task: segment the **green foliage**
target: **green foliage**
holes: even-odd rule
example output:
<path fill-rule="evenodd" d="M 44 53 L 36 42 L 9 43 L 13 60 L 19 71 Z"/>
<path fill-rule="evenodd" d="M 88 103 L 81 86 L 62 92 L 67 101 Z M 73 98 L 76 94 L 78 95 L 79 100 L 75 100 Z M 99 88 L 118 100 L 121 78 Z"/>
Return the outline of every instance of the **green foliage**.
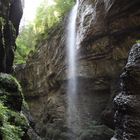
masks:
<path fill-rule="evenodd" d="M 24 26 L 21 32 L 16 41 L 17 47 L 16 53 L 15 56 L 15 63 L 18 64 L 26 63 L 26 60 L 28 55 L 30 51 L 34 50 L 35 44 L 35 38 L 36 34 L 35 33 L 34 26 L 32 24 L 28 24 L 25 28 Z"/>
<path fill-rule="evenodd" d="M 0 139 L 5 140 L 21 140 L 24 134 L 27 130 L 29 126 L 27 119 L 20 111 L 21 111 L 21 107 L 23 103 L 23 101 L 25 102 L 22 95 L 21 87 L 18 82 L 13 76 L 6 74 L 1 73 L 0 76 Z"/>
<path fill-rule="evenodd" d="M 0 17 L 0 27 L 5 25 L 5 19 L 2 17 Z"/>
<path fill-rule="evenodd" d="M 35 25 L 37 30 L 38 28 L 38 31 L 45 31 L 43 30 L 47 31 L 50 28 L 52 27 L 62 19 L 66 13 L 70 10 L 74 3 L 74 0 L 54 0 L 54 2 L 50 3 L 50 0 L 44 0 L 42 4 L 39 7 L 37 11 L 36 19 L 35 20 Z"/>
<path fill-rule="evenodd" d="M 136 43 L 140 43 L 140 40 L 137 40 Z"/>
<path fill-rule="evenodd" d="M 25 132 L 24 131 L 28 128 L 28 124 L 26 118 L 20 113 L 12 111 L 7 108 L 0 102 L 0 135 L 3 139 L 4 140 L 21 140 L 21 139 Z"/>
<path fill-rule="evenodd" d="M 55 6 L 57 10 L 58 14 L 59 12 L 61 16 L 64 16 L 66 12 L 67 13 L 69 11 L 74 4 L 75 1 L 73 0 L 55 0 L 56 4 L 56 6 Z"/>
<path fill-rule="evenodd" d="M 43 0 L 42 4 L 38 7 L 36 17 L 33 24 L 29 23 L 25 28 L 24 26 L 17 40 L 17 49 L 15 57 L 15 63 L 18 64 L 26 63 L 27 57 L 29 55 L 30 51 L 34 51 L 35 47 L 36 46 L 45 39 L 48 38 L 49 32 L 59 24 L 63 18 L 66 13 L 68 13 L 68 12 L 74 4 L 74 0 L 56 0 L 52 1 L 48 0 Z"/>
<path fill-rule="evenodd" d="M 4 30 L 5 23 L 6 23 L 5 19 L 2 17 L 0 17 L 0 29 L 2 40 L 2 42 L 3 46 L 5 43 L 3 30 Z M 4 45 L 3 47 L 5 47 Z"/>
<path fill-rule="evenodd" d="M 48 0 L 44 0 L 42 4 L 38 7 L 37 14 L 35 20 L 35 28 L 37 33 L 36 40 L 36 44 L 38 44 L 43 40 L 47 39 L 49 35 L 50 31 L 51 31 L 55 28 L 56 28 L 59 23 L 61 22 L 64 17 L 70 10 L 74 4 L 74 0 L 56 0 L 52 1 Z"/>

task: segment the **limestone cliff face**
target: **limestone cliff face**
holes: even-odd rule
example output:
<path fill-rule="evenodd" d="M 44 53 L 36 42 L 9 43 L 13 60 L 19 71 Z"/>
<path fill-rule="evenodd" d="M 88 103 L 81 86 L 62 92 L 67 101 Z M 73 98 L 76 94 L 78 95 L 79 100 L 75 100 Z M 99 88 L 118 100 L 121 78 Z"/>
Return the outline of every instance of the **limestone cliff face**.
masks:
<path fill-rule="evenodd" d="M 15 41 L 18 34 L 18 31 L 20 20 L 22 16 L 22 9 L 21 0 L 0 0 L 0 72 L 10 73 L 12 72 L 12 68 L 14 57 L 14 52 L 16 48 Z"/>
<path fill-rule="evenodd" d="M 81 0 L 78 11 L 77 24 L 77 31 L 78 35 L 77 42 L 79 46 L 78 51 L 78 71 L 77 75 L 78 79 L 78 91 L 77 93 L 78 97 L 77 104 L 79 107 L 79 111 L 81 115 L 83 125 L 86 129 L 81 130 L 81 135 L 79 136 L 79 140 L 95 139 L 102 140 L 109 140 L 112 136 L 112 129 L 114 128 L 112 102 L 113 98 L 119 91 L 119 76 L 126 62 L 130 48 L 140 37 L 140 4 L 139 0 L 133 0 L 135 1 L 127 0 L 123 1 L 119 0 Z M 34 119 L 35 125 L 35 129 L 42 138 L 45 138 L 57 140 L 68 139 L 66 133 L 67 129 L 65 125 L 66 117 L 67 100 L 66 95 L 66 84 L 67 80 L 66 76 L 67 70 L 65 37 L 65 30 L 67 18 L 58 28 L 51 32 L 50 36 L 47 40 L 42 42 L 35 53 L 29 57 L 27 64 L 21 69 L 17 70 L 17 78 L 20 79 L 23 86 L 26 99 L 29 104 L 31 113 Z M 105 130 L 109 129 L 105 134 Z M 92 130 L 99 130 L 96 132 Z"/>

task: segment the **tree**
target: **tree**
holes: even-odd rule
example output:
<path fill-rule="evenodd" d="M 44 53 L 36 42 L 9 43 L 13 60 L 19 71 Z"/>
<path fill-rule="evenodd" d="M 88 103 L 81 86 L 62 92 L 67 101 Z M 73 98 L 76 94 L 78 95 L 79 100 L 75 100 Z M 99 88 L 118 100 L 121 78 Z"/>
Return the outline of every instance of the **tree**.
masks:
<path fill-rule="evenodd" d="M 15 63 L 25 63 L 28 55 L 31 50 L 34 50 L 38 43 L 47 38 L 50 31 L 51 30 L 57 26 L 61 21 L 65 15 L 66 14 L 69 12 L 74 3 L 74 0 L 50 0 L 43 0 L 43 1 L 39 7 L 38 7 L 36 16 L 34 21 L 32 24 L 30 23 L 25 26 L 20 33 L 20 34 L 17 40 L 17 49 L 15 59 Z"/>
<path fill-rule="evenodd" d="M 36 35 L 33 24 L 30 24 L 26 25 L 26 27 L 23 27 L 21 32 L 20 33 L 20 34 L 16 41 L 17 48 L 15 56 L 15 63 L 18 64 L 25 63 L 28 55 L 31 50 L 34 50 L 35 45 L 35 41 Z"/>

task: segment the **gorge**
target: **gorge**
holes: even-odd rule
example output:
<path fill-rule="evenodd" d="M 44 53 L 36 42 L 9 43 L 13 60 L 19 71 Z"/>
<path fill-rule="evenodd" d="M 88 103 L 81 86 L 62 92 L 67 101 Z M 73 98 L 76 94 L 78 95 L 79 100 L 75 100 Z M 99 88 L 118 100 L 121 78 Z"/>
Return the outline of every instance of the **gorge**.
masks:
<path fill-rule="evenodd" d="M 139 64 L 140 54 L 139 48 L 140 44 L 136 43 L 140 38 L 140 0 L 134 0 L 79 0 L 73 8 L 55 28 L 50 31 L 48 37 L 40 41 L 35 51 L 29 54 L 26 64 L 18 65 L 16 67 L 13 75 L 17 78 L 21 85 L 25 99 L 29 107 L 29 109 L 22 107 L 22 111 L 28 120 L 29 124 L 24 127 L 20 127 L 25 131 L 25 136 L 16 140 L 32 140 L 139 140 L 140 136 L 139 132 L 140 126 L 140 106 L 139 102 L 140 76 Z M 3 83 L 0 77 L 0 80 L 0 99 L 0 103 L 2 103 L 4 91 L 15 93 L 11 86 L 6 89 L 7 82 Z M 20 107 L 17 111 L 21 112 L 21 101 L 23 97 L 19 95 L 22 92 L 16 88 L 18 94 L 18 99 L 12 102 L 20 101 Z M 0 139 L 5 140 L 3 137 L 0 124 Z M 2 8 L 4 1 L 0 0 L 0 5 Z M 0 14 L 4 12 L 0 8 Z M 11 100 L 8 101 L 11 107 Z M 10 43 L 6 39 L 5 42 Z M 14 83 L 13 87 L 17 87 Z M 19 123 L 13 122 L 17 125 Z M 3 32 L 1 29 L 1 35 Z M 9 97 L 9 94 L 5 95 Z M 2 71 L 3 73 L 8 72 Z M 13 40 L 15 43 L 15 38 Z"/>

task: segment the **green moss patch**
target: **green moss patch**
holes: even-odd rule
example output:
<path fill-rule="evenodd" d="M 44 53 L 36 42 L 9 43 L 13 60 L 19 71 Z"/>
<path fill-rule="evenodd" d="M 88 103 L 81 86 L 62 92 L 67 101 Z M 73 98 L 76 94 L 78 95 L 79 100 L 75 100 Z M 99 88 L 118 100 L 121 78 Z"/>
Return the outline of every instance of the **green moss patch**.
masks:
<path fill-rule="evenodd" d="M 1 103 L 0 104 L 0 135 L 3 139 L 4 140 L 21 140 L 25 133 L 28 128 L 29 124 L 28 126 L 28 122 L 27 120 L 23 114 L 18 112 L 15 112 L 7 108 Z"/>
<path fill-rule="evenodd" d="M 0 139 L 5 140 L 22 140 L 22 138 L 28 129 L 29 125 L 27 120 L 25 116 L 21 113 L 21 108 L 23 104 L 24 101 L 21 88 L 18 82 L 13 76 L 6 74 L 0 73 Z"/>
<path fill-rule="evenodd" d="M 17 111 L 20 111 L 21 109 L 21 108 L 23 101 L 23 97 L 21 87 L 16 79 L 12 76 L 7 74 L 2 74 L 1 72 L 0 77 L 0 101 L 10 109 Z"/>
<path fill-rule="evenodd" d="M 0 89 L 5 89 L 7 91 L 13 92 L 17 92 L 17 91 L 21 93 L 21 87 L 18 82 L 13 76 L 6 74 L 1 73 L 0 76 Z"/>

